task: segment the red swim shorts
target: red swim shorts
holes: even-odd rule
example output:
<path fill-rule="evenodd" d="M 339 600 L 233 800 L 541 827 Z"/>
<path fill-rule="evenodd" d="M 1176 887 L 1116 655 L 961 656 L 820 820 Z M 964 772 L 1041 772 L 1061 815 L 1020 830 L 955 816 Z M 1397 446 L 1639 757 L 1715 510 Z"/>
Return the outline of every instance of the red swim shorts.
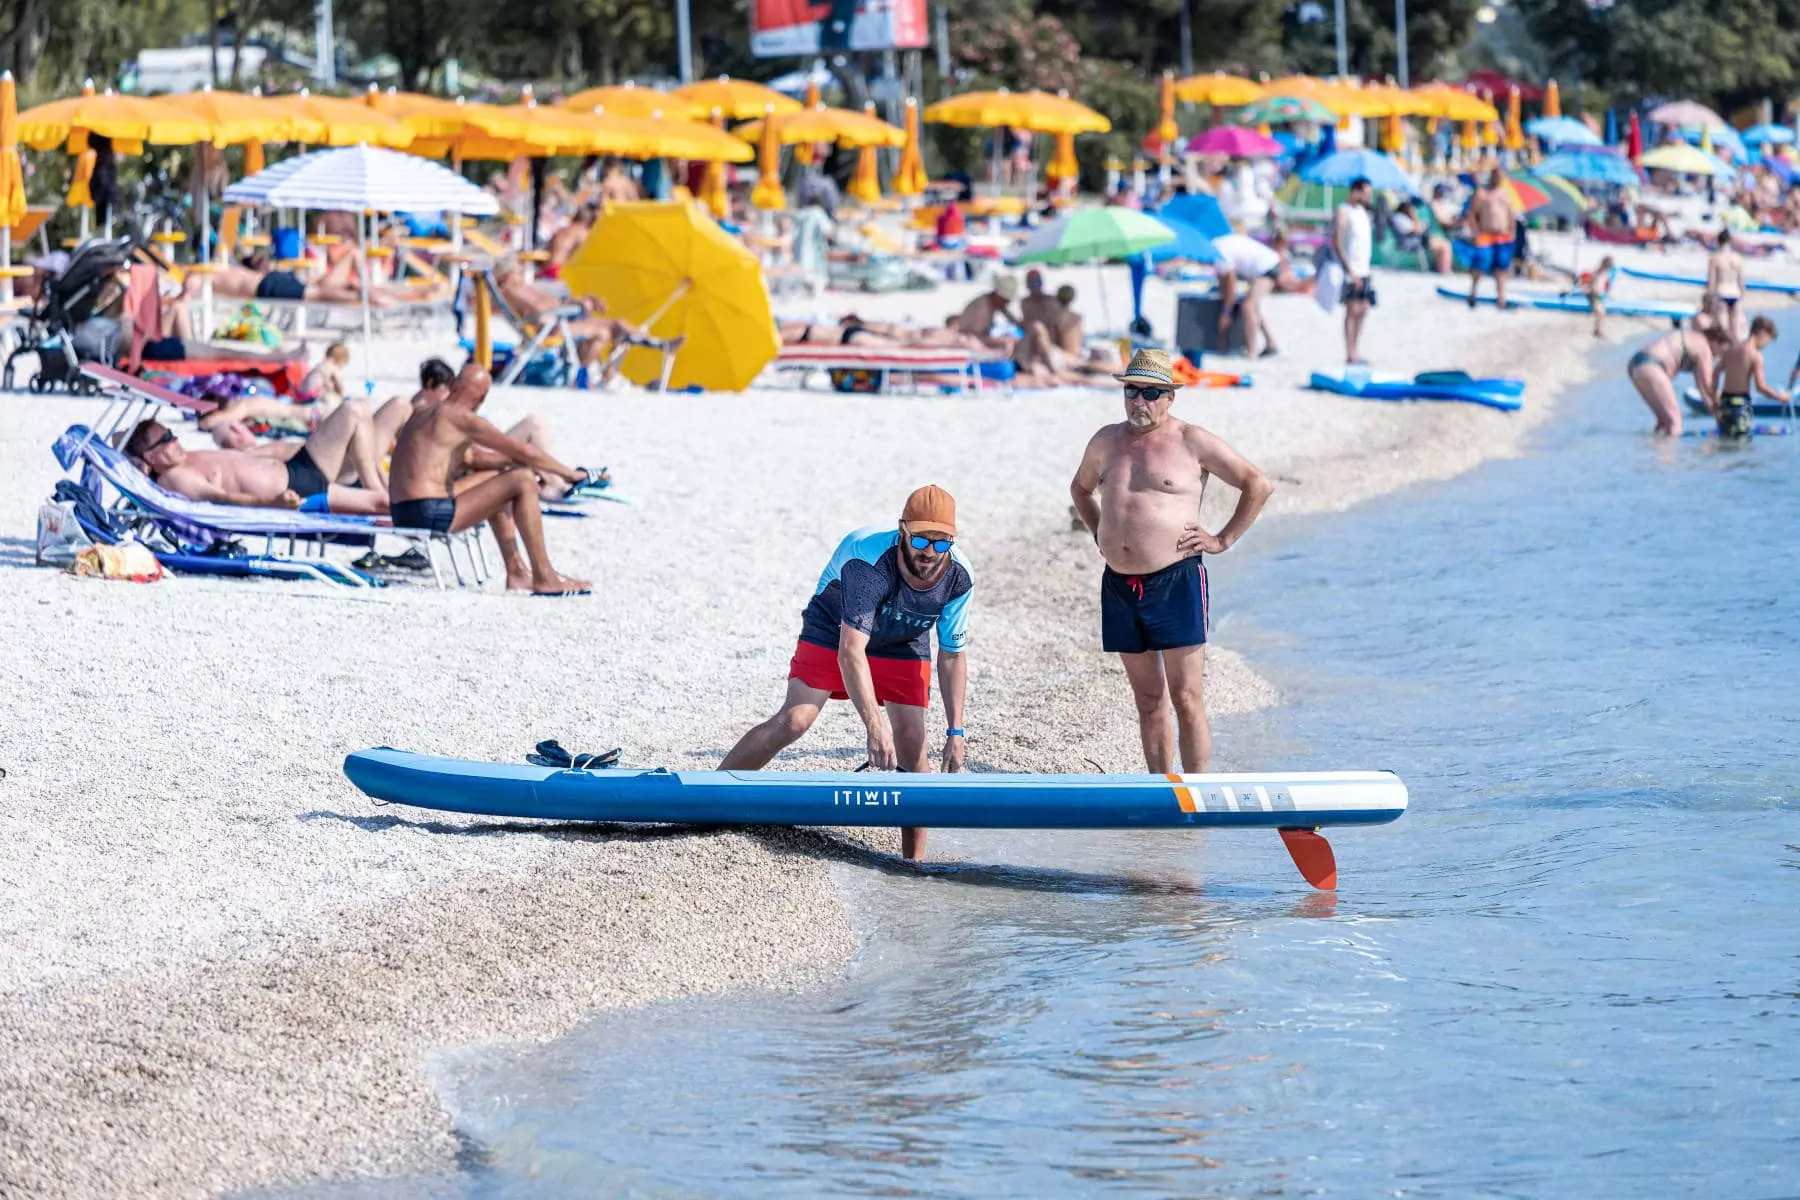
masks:
<path fill-rule="evenodd" d="M 927 661 L 869 656 L 868 661 L 878 703 L 893 703 L 922 707 L 929 703 L 930 685 L 930 665 Z M 809 687 L 829 692 L 834 700 L 848 699 L 840 673 L 837 650 L 800 639 L 791 661 L 789 678 L 799 680 Z"/>

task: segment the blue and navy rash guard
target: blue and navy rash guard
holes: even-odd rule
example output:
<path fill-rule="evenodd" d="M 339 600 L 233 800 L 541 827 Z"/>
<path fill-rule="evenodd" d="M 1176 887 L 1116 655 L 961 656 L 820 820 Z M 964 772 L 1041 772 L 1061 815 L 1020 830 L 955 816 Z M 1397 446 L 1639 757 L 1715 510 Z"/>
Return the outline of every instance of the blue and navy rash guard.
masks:
<path fill-rule="evenodd" d="M 957 653 L 964 649 L 966 618 L 973 578 L 959 548 L 952 548 L 951 561 L 931 587 L 916 591 L 901 578 L 897 528 L 864 527 L 853 532 L 839 544 L 821 576 L 815 594 L 803 612 L 802 640 L 835 650 L 839 644 L 840 625 L 846 624 L 870 635 L 866 653 L 872 657 L 929 661 L 931 632 L 935 626 L 940 650 Z"/>

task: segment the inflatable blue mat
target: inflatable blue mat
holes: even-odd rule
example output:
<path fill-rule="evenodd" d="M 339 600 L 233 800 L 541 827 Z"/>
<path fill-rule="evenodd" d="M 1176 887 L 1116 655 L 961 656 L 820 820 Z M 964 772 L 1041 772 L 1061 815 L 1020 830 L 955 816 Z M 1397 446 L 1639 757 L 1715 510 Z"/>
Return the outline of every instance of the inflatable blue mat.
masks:
<path fill-rule="evenodd" d="M 1650 281 L 1699 287 L 1705 287 L 1705 276 L 1649 271 L 1624 266 L 1620 271 L 1629 277 Z M 1763 281 L 1747 281 L 1744 285 L 1747 291 L 1792 295 L 1800 294 L 1800 284 L 1781 284 Z"/>
<path fill-rule="evenodd" d="M 1313 373 L 1310 379 L 1311 388 L 1364 399 L 1394 401 L 1417 400 L 1462 401 L 1506 411 L 1517 411 L 1522 407 L 1523 381 L 1505 378 L 1474 378 L 1460 372 L 1427 372 L 1411 378 L 1374 376 L 1364 371 L 1349 370 L 1340 375 Z"/>
<path fill-rule="evenodd" d="M 1588 314 L 1591 310 L 1585 295 L 1580 293 L 1556 294 L 1521 292 L 1515 290 L 1509 297 L 1508 308 L 1567 312 Z M 1695 310 L 1688 306 L 1650 302 L 1635 303 L 1622 301 L 1615 297 L 1604 300 L 1607 314 L 1625 317 L 1641 317 L 1676 320 L 1692 316 Z M 1467 292 L 1441 285 L 1437 290 L 1440 297 L 1467 304 Z M 1496 296 L 1483 294 L 1477 297 L 1477 304 L 1493 306 L 1497 303 Z"/>

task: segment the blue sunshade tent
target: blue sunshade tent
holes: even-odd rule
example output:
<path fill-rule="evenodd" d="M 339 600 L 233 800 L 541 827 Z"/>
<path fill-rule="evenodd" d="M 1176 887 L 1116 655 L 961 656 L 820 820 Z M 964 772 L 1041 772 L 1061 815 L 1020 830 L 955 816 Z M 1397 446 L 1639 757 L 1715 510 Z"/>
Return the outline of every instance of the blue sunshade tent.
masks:
<path fill-rule="evenodd" d="M 1375 189 L 1416 193 L 1416 184 L 1393 158 L 1381 152 L 1365 149 L 1339 151 L 1323 158 L 1302 170 L 1302 179 L 1335 187 L 1346 187 L 1358 179 L 1367 179 Z"/>
<path fill-rule="evenodd" d="M 1618 155 L 1588 150 L 1568 150 L 1545 157 L 1534 169 L 1535 174 L 1565 179 L 1580 183 L 1599 183 L 1623 186 L 1637 186 L 1641 181 L 1637 171 L 1628 160 Z"/>
<path fill-rule="evenodd" d="M 1158 216 L 1175 220 L 1192 227 L 1208 238 L 1223 237 L 1233 231 L 1216 197 L 1201 193 L 1176 195 L 1158 211 Z"/>
<path fill-rule="evenodd" d="M 1602 139 L 1579 120 L 1565 117 L 1540 117 L 1525 123 L 1524 131 L 1554 146 L 1573 146 L 1582 147 L 1599 146 Z"/>

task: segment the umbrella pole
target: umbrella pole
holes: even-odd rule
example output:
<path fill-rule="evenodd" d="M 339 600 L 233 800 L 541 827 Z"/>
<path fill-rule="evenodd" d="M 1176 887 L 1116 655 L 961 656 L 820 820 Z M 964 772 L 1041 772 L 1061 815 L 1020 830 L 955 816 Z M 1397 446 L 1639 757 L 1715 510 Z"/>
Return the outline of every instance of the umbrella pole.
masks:
<path fill-rule="evenodd" d="M 661 305 L 645 320 L 641 323 L 644 330 L 649 333 L 655 324 L 668 310 L 688 293 L 692 287 L 693 279 L 684 279 L 681 283 Z"/>
<path fill-rule="evenodd" d="M 372 324 L 369 277 L 370 266 L 368 253 L 367 214 L 358 209 L 358 228 L 361 263 L 361 286 L 365 360 L 365 396 L 372 399 L 374 389 L 372 375 Z"/>
<path fill-rule="evenodd" d="M 1096 270 L 1100 297 L 1102 302 L 1104 327 L 1106 332 L 1109 336 L 1113 330 L 1110 313 L 1110 302 L 1107 296 L 1106 281 L 1104 274 L 1104 260 L 1097 260 L 1094 265 Z"/>
<path fill-rule="evenodd" d="M 4 269 L 0 274 L 0 301 L 11 303 L 14 297 L 14 286 L 10 271 L 12 264 L 12 243 L 10 226 L 0 226 L 0 268 Z"/>

